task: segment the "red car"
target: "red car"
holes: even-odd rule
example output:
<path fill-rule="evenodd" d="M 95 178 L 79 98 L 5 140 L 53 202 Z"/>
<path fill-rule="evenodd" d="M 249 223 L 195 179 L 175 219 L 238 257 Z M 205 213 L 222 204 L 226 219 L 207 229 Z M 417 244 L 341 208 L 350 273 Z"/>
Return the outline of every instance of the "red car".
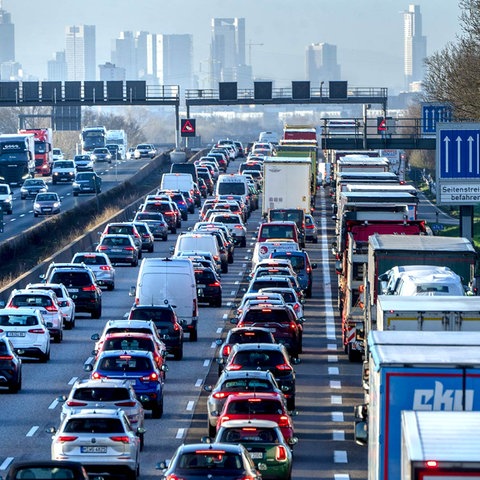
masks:
<path fill-rule="evenodd" d="M 268 420 L 276 422 L 279 426 L 285 439 L 287 442 L 294 437 L 294 429 L 292 419 L 286 405 L 284 396 L 280 394 L 271 392 L 267 393 L 241 392 L 241 393 L 229 395 L 218 418 L 217 425 L 217 431 L 224 422 L 231 420 L 247 420 L 250 418 L 254 418 L 258 420 Z"/>

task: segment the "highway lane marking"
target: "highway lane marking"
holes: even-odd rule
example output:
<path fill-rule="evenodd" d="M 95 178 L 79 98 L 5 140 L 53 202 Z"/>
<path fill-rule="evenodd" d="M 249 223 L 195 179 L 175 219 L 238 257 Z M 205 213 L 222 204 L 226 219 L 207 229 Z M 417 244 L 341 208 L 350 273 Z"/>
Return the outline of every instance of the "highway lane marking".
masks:
<path fill-rule="evenodd" d="M 245 264 L 247 263 L 243 263 L 242 266 L 243 269 L 245 269 L 247 265 Z"/>
<path fill-rule="evenodd" d="M 185 429 L 184 428 L 180 428 L 177 430 L 176 439 L 180 439 L 184 437 L 185 431 Z"/>
<path fill-rule="evenodd" d="M 211 348 L 216 348 L 216 346 L 217 346 L 215 342 L 212 342 L 211 344 Z"/>
<path fill-rule="evenodd" d="M 192 411 L 194 406 L 195 402 L 191 400 L 192 401 L 188 401 L 186 408 L 187 411 Z"/>
<path fill-rule="evenodd" d="M 321 249 L 322 253 L 322 265 L 327 266 L 323 268 L 323 284 L 329 287 L 324 289 L 325 307 L 325 319 L 327 340 L 336 340 L 334 315 L 332 303 L 331 278 L 328 266 L 329 264 L 329 256 L 330 252 L 328 245 L 326 222 L 326 218 L 322 217 L 321 221 L 322 241 L 322 245 Z M 324 209 L 324 199 L 322 196 L 322 209 Z"/>
<path fill-rule="evenodd" d="M 335 474 L 334 476 L 334 480 L 350 480 L 350 478 L 349 474 Z"/>
<path fill-rule="evenodd" d="M 330 363 L 334 363 L 338 362 L 338 356 L 336 355 L 328 355 L 327 357 L 327 361 Z"/>
<path fill-rule="evenodd" d="M 224 328 L 221 327 L 217 328 L 216 332 L 217 334 L 221 334 L 223 330 L 223 329 Z"/>
<path fill-rule="evenodd" d="M 332 412 L 332 421 L 335 422 L 344 422 L 344 413 L 339 411 L 335 411 L 337 412 Z"/>
<path fill-rule="evenodd" d="M 31 437 L 36 433 L 39 428 L 39 426 L 34 426 L 27 432 L 26 437 Z"/>
<path fill-rule="evenodd" d="M 331 398 L 331 404 L 334 405 L 342 405 L 343 403 L 343 401 L 342 396 L 336 395 L 332 395 Z"/>
<path fill-rule="evenodd" d="M 330 350 L 337 350 L 337 344 L 327 344 L 327 349 Z"/>
<path fill-rule="evenodd" d="M 241 276 L 245 273 L 242 271 L 241 271 L 237 273 L 239 274 L 237 275 Z"/>
<path fill-rule="evenodd" d="M 203 381 L 203 379 L 199 378 L 195 383 L 195 387 L 200 387 L 202 385 Z"/>
<path fill-rule="evenodd" d="M 231 300 L 230 302 L 229 300 L 226 305 L 228 307 L 230 307 L 232 304 Z"/>
<path fill-rule="evenodd" d="M 341 382 L 339 381 L 332 381 L 332 380 L 328 383 L 330 383 L 330 388 L 335 389 L 341 389 Z"/>
<path fill-rule="evenodd" d="M 328 370 L 328 374 L 331 375 L 339 375 L 339 368 L 337 367 L 329 367 Z"/>
<path fill-rule="evenodd" d="M 235 281 L 234 284 L 237 285 L 239 284 L 239 281 Z"/>
<path fill-rule="evenodd" d="M 10 465 L 13 462 L 14 458 L 15 457 L 7 457 L 2 463 L 0 466 L 0 470 L 6 470 Z"/>
<path fill-rule="evenodd" d="M 233 291 L 231 291 L 230 295 L 233 296 L 235 296 L 236 292 L 234 289 Z"/>
<path fill-rule="evenodd" d="M 340 430 L 334 430 L 332 435 L 332 439 L 335 441 L 345 441 L 345 432 Z"/>
<path fill-rule="evenodd" d="M 228 314 L 227 313 L 223 314 L 223 318 L 222 316 L 223 320 L 226 320 L 228 318 Z"/>
<path fill-rule="evenodd" d="M 78 379 L 78 377 L 72 377 L 68 383 L 68 385 L 73 385 Z"/>
<path fill-rule="evenodd" d="M 52 409 L 52 410 L 56 408 L 58 404 L 59 403 L 57 399 L 56 399 L 49 405 L 48 409 Z"/>
<path fill-rule="evenodd" d="M 336 450 L 335 452 L 334 450 L 334 462 L 337 463 L 348 463 L 347 454 L 347 452 L 345 451 L 340 451 Z"/>
<path fill-rule="evenodd" d="M 12 222 L 16 221 L 16 218 L 12 218 L 11 217 L 10 222 Z"/>
<path fill-rule="evenodd" d="M 205 367 L 209 367 L 210 363 L 210 361 L 211 360 L 208 359 L 204 360 L 203 365 Z"/>

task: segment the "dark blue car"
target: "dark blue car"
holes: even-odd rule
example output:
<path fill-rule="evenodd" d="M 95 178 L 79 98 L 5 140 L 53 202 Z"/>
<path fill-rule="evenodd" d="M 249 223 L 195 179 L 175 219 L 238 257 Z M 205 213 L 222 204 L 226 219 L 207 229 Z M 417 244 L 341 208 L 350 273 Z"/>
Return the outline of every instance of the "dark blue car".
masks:
<path fill-rule="evenodd" d="M 108 378 L 113 379 L 130 380 L 137 396 L 146 410 L 151 410 L 153 418 L 161 418 L 163 411 L 163 392 L 162 375 L 155 361 L 151 352 L 147 351 L 127 350 L 129 351 L 113 350 L 101 352 L 93 365 L 86 365 L 86 369 L 91 371 L 91 378 L 95 379 Z"/>

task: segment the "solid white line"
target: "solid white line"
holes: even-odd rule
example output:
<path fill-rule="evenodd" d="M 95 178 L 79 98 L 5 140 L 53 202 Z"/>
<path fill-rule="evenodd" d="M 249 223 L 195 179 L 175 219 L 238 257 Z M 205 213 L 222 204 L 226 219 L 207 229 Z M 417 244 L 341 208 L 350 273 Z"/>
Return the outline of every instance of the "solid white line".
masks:
<path fill-rule="evenodd" d="M 337 422 L 343 422 L 344 420 L 344 416 L 343 412 L 338 411 L 336 412 L 332 412 L 332 421 Z"/>
<path fill-rule="evenodd" d="M 339 368 L 337 367 L 329 367 L 328 370 L 328 374 L 331 375 L 339 375 Z"/>
<path fill-rule="evenodd" d="M 345 439 L 345 432 L 340 430 L 334 430 L 333 432 L 332 439 L 335 441 L 344 441 Z"/>
<path fill-rule="evenodd" d="M 2 463 L 0 466 L 0 470 L 6 470 L 10 465 L 13 462 L 14 458 L 15 457 L 7 457 Z"/>
<path fill-rule="evenodd" d="M 189 411 L 193 410 L 194 405 L 194 401 L 188 401 L 187 405 L 186 410 Z"/>
<path fill-rule="evenodd" d="M 36 432 L 39 428 L 39 426 L 34 426 L 27 432 L 26 437 L 32 437 Z"/>
<path fill-rule="evenodd" d="M 341 405 L 343 403 L 342 396 L 334 395 L 332 395 L 331 398 L 331 404 L 334 405 Z"/>
<path fill-rule="evenodd" d="M 200 387 L 202 385 L 203 381 L 202 379 L 197 379 L 197 381 L 195 383 L 195 387 Z"/>
<path fill-rule="evenodd" d="M 239 284 L 239 281 L 235 281 L 234 284 L 237 285 Z"/>
<path fill-rule="evenodd" d="M 347 452 L 345 451 L 334 451 L 334 462 L 337 463 L 348 463 L 347 454 Z"/>
<path fill-rule="evenodd" d="M 208 359 L 206 360 L 204 360 L 203 365 L 204 367 L 208 367 L 210 364 L 210 360 Z"/>
<path fill-rule="evenodd" d="M 68 385 L 73 385 L 78 379 L 78 377 L 73 377 L 69 380 Z"/>
<path fill-rule="evenodd" d="M 48 409 L 53 409 L 51 410 L 55 409 L 58 404 L 59 403 L 57 399 L 56 399 L 49 405 Z"/>
<path fill-rule="evenodd" d="M 339 381 L 330 381 L 330 388 L 335 389 L 341 389 L 341 382 Z"/>
<path fill-rule="evenodd" d="M 180 439 L 184 437 L 185 430 L 184 428 L 180 428 L 177 430 L 176 439 Z"/>
<path fill-rule="evenodd" d="M 336 355 L 328 355 L 327 358 L 327 360 L 329 363 L 333 363 L 338 362 L 338 356 Z"/>

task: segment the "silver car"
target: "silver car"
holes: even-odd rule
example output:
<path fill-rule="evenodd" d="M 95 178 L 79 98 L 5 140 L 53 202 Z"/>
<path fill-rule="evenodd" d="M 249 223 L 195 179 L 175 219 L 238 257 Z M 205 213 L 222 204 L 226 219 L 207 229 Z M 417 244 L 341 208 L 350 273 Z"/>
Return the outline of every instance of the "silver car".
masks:
<path fill-rule="evenodd" d="M 124 474 L 130 479 L 134 479 L 139 475 L 140 455 L 140 441 L 139 434 L 144 433 L 143 429 L 133 430 L 125 412 L 121 409 L 94 409 L 75 410 L 64 418 L 58 429 L 52 427 L 47 430 L 53 434 L 51 448 L 51 459 L 62 461 L 76 461 L 81 463 L 89 473 L 101 473 L 107 470 L 113 474 Z"/>
<path fill-rule="evenodd" d="M 98 285 L 107 288 L 107 290 L 114 290 L 115 286 L 115 269 L 111 262 L 109 257 L 105 253 L 99 252 L 77 252 L 72 258 L 71 263 L 82 263 L 88 266 L 93 271 Z"/>

